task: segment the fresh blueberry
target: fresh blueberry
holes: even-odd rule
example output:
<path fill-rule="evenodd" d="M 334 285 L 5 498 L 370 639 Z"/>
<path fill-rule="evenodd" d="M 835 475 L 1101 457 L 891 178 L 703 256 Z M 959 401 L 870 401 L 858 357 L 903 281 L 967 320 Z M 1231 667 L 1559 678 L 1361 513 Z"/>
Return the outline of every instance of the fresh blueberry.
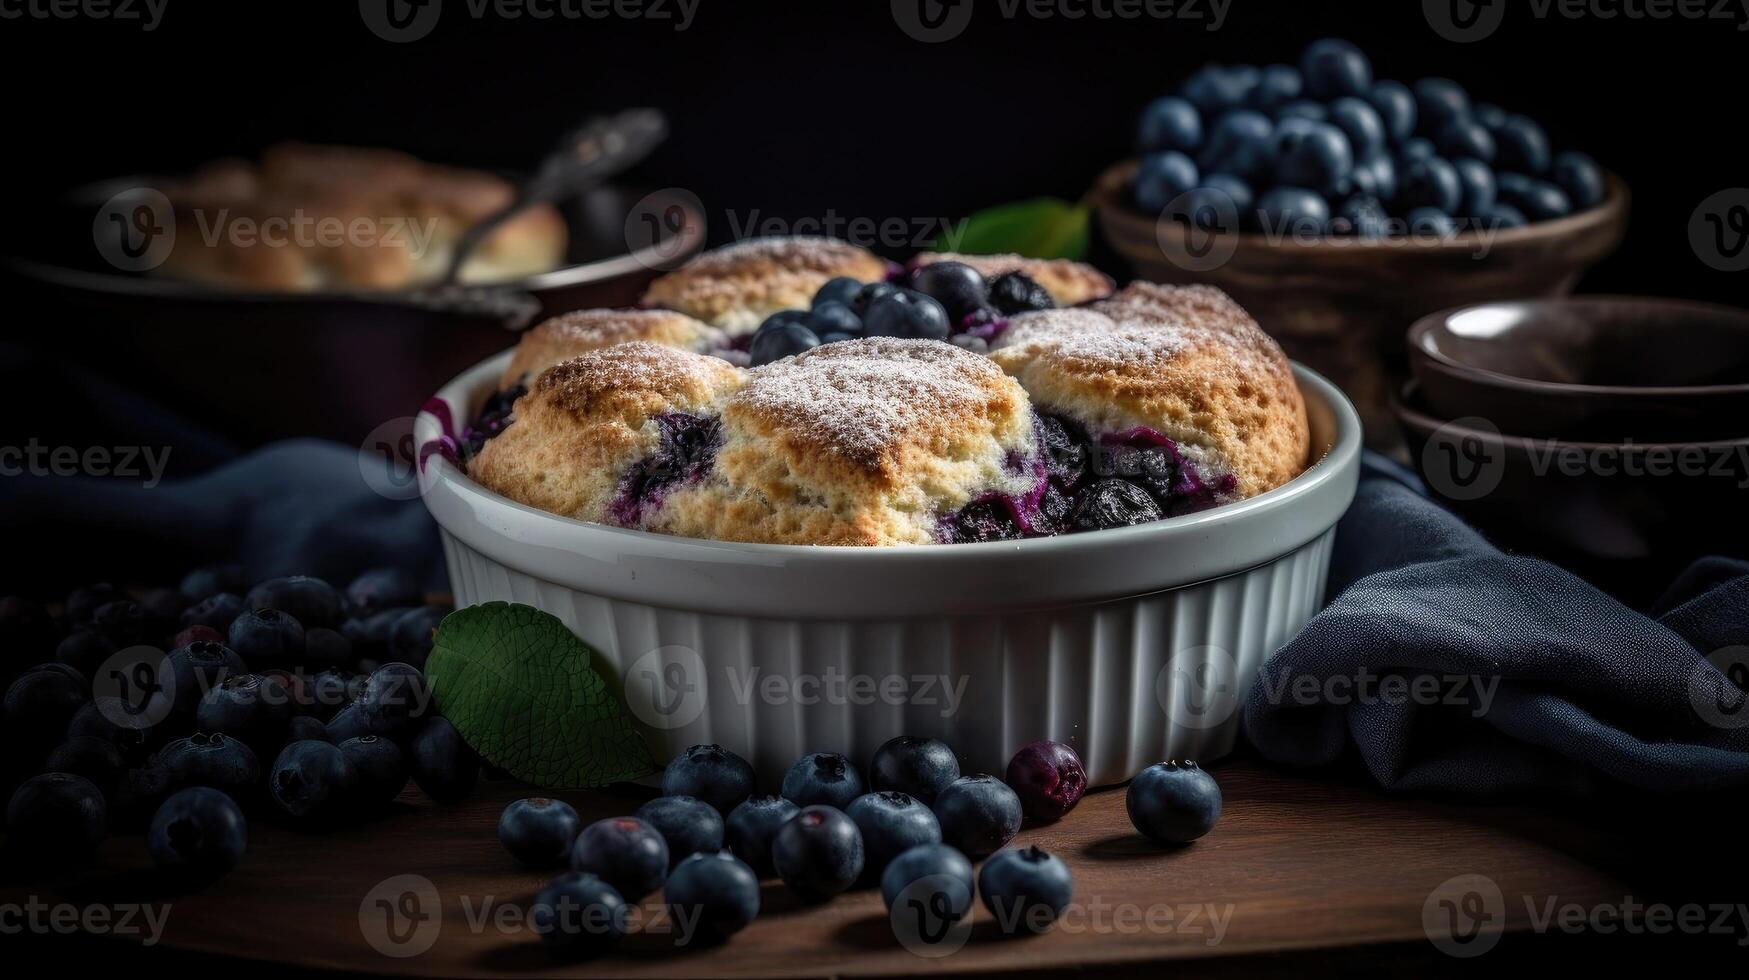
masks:
<path fill-rule="evenodd" d="M 268 580 L 256 585 L 245 597 L 245 604 L 250 609 L 273 609 L 287 614 L 306 627 L 338 628 L 345 618 L 345 597 L 326 581 L 308 576 L 288 576 Z"/>
<path fill-rule="evenodd" d="M 55 650 L 55 661 L 72 667 L 88 678 L 97 676 L 99 669 L 119 649 L 114 641 L 92 629 L 81 628 L 73 631 L 60 641 Z"/>
<path fill-rule="evenodd" d="M 1081 759 L 1072 747 L 1057 741 L 1042 739 L 1030 743 L 1020 749 L 1011 760 L 1006 771 L 1006 782 L 1019 798 L 1025 815 L 1038 822 L 1053 822 L 1062 818 L 1079 802 L 1087 787 L 1087 776 Z"/>
<path fill-rule="evenodd" d="M 508 805 L 502 813 L 498 825 L 498 836 L 501 843 L 516 861 L 529 868 L 548 868 L 564 865 L 582 829 L 581 819 L 573 807 L 562 801 L 541 797 L 516 800 Z"/>
<path fill-rule="evenodd" d="M 1240 208 L 1230 194 L 1218 189 L 1205 185 L 1190 190 L 1176 198 L 1166 212 L 1166 216 L 1183 225 L 1212 233 L 1233 233 L 1240 230 Z"/>
<path fill-rule="evenodd" d="M 253 667 L 259 669 L 267 666 L 294 661 L 302 655 L 304 647 L 304 629 L 299 620 L 285 612 L 260 606 L 244 612 L 232 622 L 228 634 L 228 646 Z"/>
<path fill-rule="evenodd" d="M 1494 207 L 1483 220 L 1484 225 L 1492 229 L 1506 229 L 1522 227 L 1528 223 L 1526 216 L 1514 206 L 1497 202 Z"/>
<path fill-rule="evenodd" d="M 111 583 L 98 583 L 74 589 L 65 599 L 64 610 L 68 621 L 75 626 L 88 626 L 96 610 L 104 604 L 128 598 L 124 592 Z"/>
<path fill-rule="evenodd" d="M 1382 203 L 1391 201 L 1396 197 L 1398 188 L 1396 164 L 1389 154 L 1381 152 L 1356 162 L 1351 178 L 1351 193 L 1375 198 Z"/>
<path fill-rule="evenodd" d="M 1174 199 L 1197 185 L 1200 179 L 1197 165 L 1185 154 L 1173 151 L 1145 155 L 1139 163 L 1134 180 L 1134 197 L 1136 205 L 1143 212 L 1156 215 L 1164 211 Z"/>
<path fill-rule="evenodd" d="M 1389 214 L 1376 198 L 1365 195 L 1356 195 L 1345 200 L 1339 208 L 1331 223 L 1332 232 L 1341 235 L 1352 235 L 1365 239 L 1377 239 L 1387 237 L 1390 231 Z"/>
<path fill-rule="evenodd" d="M 11 795 L 6 811 L 7 848 L 18 863 L 42 867 L 79 863 L 89 859 L 104 839 L 106 827 L 106 804 L 100 789 L 85 777 L 66 773 L 50 773 L 36 776 L 24 782 Z"/>
<path fill-rule="evenodd" d="M 280 747 L 276 740 L 284 731 L 294 712 L 292 696 L 276 678 L 254 674 L 241 674 L 227 677 L 202 697 L 196 716 L 196 729 L 210 734 L 221 733 L 243 741 L 256 749 L 272 750 Z"/>
<path fill-rule="evenodd" d="M 291 742 L 306 740 L 331 741 L 325 725 L 320 719 L 309 715 L 297 715 L 290 719 L 279 744 L 282 746 Z"/>
<path fill-rule="evenodd" d="M 1035 847 L 1003 850 L 990 857 L 979 872 L 978 883 L 981 900 L 994 917 L 1000 930 L 1008 935 L 1022 932 L 1043 933 L 1068 906 L 1073 894 L 1072 875 L 1067 865 L 1060 858 Z"/>
<path fill-rule="evenodd" d="M 473 749 L 469 747 L 451 722 L 438 716 L 428 718 L 412 737 L 409 746 L 409 760 L 412 778 L 419 788 L 437 802 L 446 804 L 460 802 L 472 794 L 478 778 L 479 760 Z"/>
<path fill-rule="evenodd" d="M 74 715 L 88 700 L 88 685 L 80 672 L 64 664 L 43 664 L 26 671 L 11 684 L 5 695 L 5 717 L 10 733 L 31 745 L 46 748 L 56 743 L 63 737 Z"/>
<path fill-rule="evenodd" d="M 85 777 L 106 793 L 110 792 L 127 769 L 126 761 L 118 749 L 109 741 L 93 736 L 78 736 L 70 738 L 50 752 L 43 764 L 44 772 L 63 772 Z"/>
<path fill-rule="evenodd" d="M 589 872 L 599 876 L 631 901 L 636 902 L 662 886 L 670 866 L 668 847 L 662 835 L 644 820 L 627 816 L 600 820 L 585 827 L 571 849 L 571 866 L 574 871 Z"/>
<path fill-rule="evenodd" d="M 1235 213 L 1242 215 L 1252 210 L 1255 200 L 1254 192 L 1245 181 L 1236 176 L 1229 174 L 1217 173 L 1206 175 L 1203 180 L 1203 188 L 1225 196 L 1231 202 Z"/>
<path fill-rule="evenodd" d="M 1236 110 L 1217 119 L 1197 160 L 1201 172 L 1230 174 L 1251 182 L 1266 178 L 1272 173 L 1275 164 L 1274 147 L 1275 124 L 1265 114 L 1248 110 Z M 1195 169 L 1187 175 L 1180 166 L 1179 173 L 1168 175 L 1185 186 L 1186 190 L 1197 183 Z M 1172 195 L 1163 199 L 1170 202 Z"/>
<path fill-rule="evenodd" d="M 1421 137 L 1414 137 L 1404 142 L 1399 150 L 1397 160 L 1400 170 L 1405 168 L 1411 163 L 1415 161 L 1433 158 L 1437 155 L 1437 151 L 1432 141 Z"/>
<path fill-rule="evenodd" d="M 1419 207 L 1411 210 L 1405 216 L 1405 223 L 1410 234 L 1420 236 L 1430 236 L 1440 238 L 1449 238 L 1457 233 L 1456 223 L 1452 217 L 1445 212 L 1433 207 Z"/>
<path fill-rule="evenodd" d="M 1494 160 L 1496 153 L 1496 144 L 1488 130 L 1471 118 L 1456 118 L 1443 123 L 1435 138 L 1435 143 L 1441 155 L 1447 158 L 1472 158 L 1487 164 Z"/>
<path fill-rule="evenodd" d="M 222 633 L 228 633 L 231 625 L 247 609 L 242 598 L 234 593 L 223 592 L 213 594 L 196 602 L 183 611 L 179 619 L 179 625 L 185 628 L 195 626 L 206 626 Z"/>
<path fill-rule="evenodd" d="M 1168 96 L 1153 100 L 1143 110 L 1139 122 L 1138 148 L 1145 153 L 1173 150 L 1193 154 L 1201 145 L 1203 137 L 1201 118 L 1195 106 L 1183 98 Z"/>
<path fill-rule="evenodd" d="M 1572 212 L 1572 205 L 1566 194 L 1554 184 L 1518 173 L 1500 173 L 1497 177 L 1497 193 L 1500 201 L 1517 209 L 1533 221 L 1542 221 L 1560 217 Z"/>
<path fill-rule="evenodd" d="M 1352 43 L 1338 39 L 1322 39 L 1309 44 L 1301 56 L 1300 70 L 1304 78 L 1306 92 L 1311 98 L 1328 101 L 1341 96 L 1356 96 L 1366 94 L 1372 82 L 1372 68 L 1365 55 Z"/>
<path fill-rule="evenodd" d="M 339 823 L 357 797 L 360 775 L 350 758 L 337 746 L 331 743 L 311 740 L 291 743 L 282 750 L 270 770 L 267 782 L 269 794 L 280 810 L 298 822 L 315 827 L 331 826 Z"/>
<path fill-rule="evenodd" d="M 1568 150 L 1554 157 L 1552 176 L 1554 182 L 1567 196 L 1574 210 L 1588 209 L 1601 203 L 1606 193 L 1603 171 L 1594 159 L 1583 153 Z"/>
<path fill-rule="evenodd" d="M 820 341 L 817 335 L 804 324 L 787 320 L 774 322 L 768 319 L 754 335 L 749 350 L 751 367 L 765 365 L 819 346 Z"/>
<path fill-rule="evenodd" d="M 1157 520 L 1163 516 L 1152 496 L 1136 484 L 1120 479 L 1105 479 L 1091 485 L 1077 495 L 1070 520 L 1077 530 L 1090 531 L 1130 526 Z"/>
<path fill-rule="evenodd" d="M 820 287 L 812 298 L 811 307 L 816 309 L 824 304 L 835 302 L 851 307 L 865 284 L 853 278 L 840 276 L 833 278 Z"/>
<path fill-rule="evenodd" d="M 358 617 L 350 618 L 343 623 L 340 632 L 352 643 L 355 654 L 372 656 L 380 658 L 386 656 L 397 620 L 417 607 L 393 607 Z"/>
<path fill-rule="evenodd" d="M 186 574 L 180 582 L 178 591 L 185 603 L 194 604 L 221 592 L 242 593 L 247 587 L 248 581 L 244 567 L 236 564 L 216 564 L 197 568 Z"/>
<path fill-rule="evenodd" d="M 111 826 L 126 830 L 143 830 L 162 803 L 174 789 L 174 777 L 158 756 L 152 755 L 125 772 L 110 793 L 108 800 L 108 818 Z"/>
<path fill-rule="evenodd" d="M 857 881 L 865 865 L 864 843 L 856 823 L 838 809 L 825 805 L 812 805 L 804 808 L 780 828 L 772 843 L 772 856 L 775 869 L 787 886 L 807 900 L 824 900 L 842 892 Z"/>
<path fill-rule="evenodd" d="M 1428 207 L 1450 214 L 1458 210 L 1462 201 L 1463 186 L 1457 170 L 1446 160 L 1436 156 L 1410 161 L 1400 172 L 1397 206 L 1404 213 L 1417 208 Z"/>
<path fill-rule="evenodd" d="M 753 792 L 755 771 L 745 759 L 715 744 L 692 746 L 669 762 L 662 776 L 662 792 L 670 796 L 688 796 L 704 801 L 726 816 Z"/>
<path fill-rule="evenodd" d="M 761 879 L 775 874 L 771 858 L 771 844 L 779 828 L 801 810 L 796 804 L 782 797 L 766 795 L 748 798 L 730 812 L 725 820 L 725 838 L 730 850 L 751 866 Z"/>
<path fill-rule="evenodd" d="M 1015 271 L 998 276 L 990 282 L 988 293 L 990 301 L 998 312 L 1005 316 L 1013 316 L 1021 313 L 1054 308 L 1056 304 L 1049 291 L 1023 272 Z"/>
<path fill-rule="evenodd" d="M 352 617 L 364 616 L 387 608 L 415 606 L 421 602 L 421 594 L 418 581 L 408 572 L 402 568 L 386 567 L 366 571 L 348 585 L 345 594 L 347 609 Z"/>
<path fill-rule="evenodd" d="M 664 796 L 648 801 L 637 809 L 635 816 L 656 829 L 667 843 L 671 867 L 690 854 L 701 852 L 715 852 L 724 846 L 724 822 L 720 813 L 707 802 L 688 796 Z"/>
<path fill-rule="evenodd" d="M 106 638 L 118 647 L 124 647 L 141 643 L 145 637 L 147 620 L 144 610 L 135 602 L 125 599 L 108 602 L 94 610 L 88 625 L 91 630 Z"/>
<path fill-rule="evenodd" d="M 1329 122 L 1342 130 L 1355 157 L 1363 158 L 1385 150 L 1387 136 L 1384 122 L 1372 104 L 1361 98 L 1346 96 L 1333 101 L 1330 106 Z"/>
<path fill-rule="evenodd" d="M 68 739 L 85 736 L 100 738 L 115 746 L 125 759 L 136 760 L 144 757 L 149 745 L 154 744 L 157 735 L 151 714 L 120 698 L 101 697 L 84 704 L 75 712 L 67 728 Z"/>
<path fill-rule="evenodd" d="M 1415 96 L 1419 132 L 1431 136 L 1438 134 L 1447 122 L 1469 116 L 1469 96 L 1458 83 L 1446 78 L 1431 77 L 1421 79 L 1414 84 L 1413 91 Z"/>
<path fill-rule="evenodd" d="M 1292 66 L 1283 64 L 1271 64 L 1262 68 L 1255 86 L 1251 89 L 1247 102 L 1250 107 L 1266 111 L 1299 98 L 1303 90 L 1303 80 L 1299 70 Z"/>
<path fill-rule="evenodd" d="M 913 270 L 909 276 L 911 288 L 938 301 L 948 315 L 950 322 L 957 323 L 974 311 L 986 305 L 988 300 L 988 288 L 983 276 L 965 263 L 942 261 L 925 264 Z"/>
<path fill-rule="evenodd" d="M 422 670 L 434 644 L 436 630 L 442 621 L 452 610 L 437 606 L 422 606 L 411 609 L 397 617 L 394 621 L 389 635 L 388 655 L 395 660 Z"/>
<path fill-rule="evenodd" d="M 373 733 L 363 708 L 356 702 L 344 706 L 327 721 L 326 726 L 329 741 L 339 744 L 350 739 Z"/>
<path fill-rule="evenodd" d="M 869 307 L 877 300 L 898 291 L 898 287 L 888 282 L 874 282 L 863 285 L 849 304 L 853 312 L 857 314 L 859 318 L 865 318 Z"/>
<path fill-rule="evenodd" d="M 598 954 L 614 947 L 626 934 L 629 913 L 626 901 L 619 890 L 595 874 L 573 871 L 560 875 L 539 892 L 531 904 L 529 914 L 531 927 L 549 949 L 569 957 L 580 957 Z"/>
<path fill-rule="evenodd" d="M 196 642 L 207 642 L 223 645 L 226 639 L 225 634 L 210 627 L 199 624 L 183 628 L 176 632 L 169 644 L 170 649 L 174 650 Z"/>
<path fill-rule="evenodd" d="M 872 876 L 878 876 L 893 857 L 915 846 L 942 841 L 940 822 L 928 805 L 902 792 L 894 791 L 866 793 L 853 801 L 844 812 L 857 826 L 864 843 L 866 871 Z"/>
<path fill-rule="evenodd" d="M 1247 71 L 1243 68 L 1218 65 L 1206 65 L 1188 77 L 1179 90 L 1182 97 L 1195 106 L 1204 118 L 1211 118 L 1226 110 L 1241 106 L 1258 80 L 1255 70 Z"/>
<path fill-rule="evenodd" d="M 1274 120 L 1278 123 L 1293 119 L 1300 119 L 1316 122 L 1329 122 L 1329 109 L 1324 103 L 1307 100 L 1296 100 L 1278 106 L 1273 113 Z"/>
<path fill-rule="evenodd" d="M 1500 106 L 1489 103 L 1477 103 L 1472 107 L 1471 114 L 1475 120 L 1491 130 L 1496 129 L 1505 123 L 1508 114 Z"/>
<path fill-rule="evenodd" d="M 1417 109 L 1415 96 L 1406 85 L 1394 80 L 1381 80 L 1373 83 L 1366 96 L 1369 102 L 1378 113 L 1391 140 L 1399 144 L 1407 140 L 1416 132 Z"/>
<path fill-rule="evenodd" d="M 412 665 L 397 662 L 384 665 L 369 675 L 356 703 L 372 733 L 394 738 L 404 737 L 419 728 L 429 706 L 430 695 L 423 674 Z"/>
<path fill-rule="evenodd" d="M 313 670 L 327 669 L 350 664 L 354 659 L 352 642 L 341 632 L 324 628 L 306 630 L 304 651 L 301 660 L 303 665 Z M 416 658 L 419 664 L 423 664 L 423 657 L 415 654 L 397 654 L 398 658 L 412 662 Z"/>
<path fill-rule="evenodd" d="M 856 334 L 841 332 L 829 332 L 818 337 L 822 346 L 828 344 L 861 339 L 860 333 Z"/>
<path fill-rule="evenodd" d="M 810 312 L 807 323 L 808 328 L 821 338 L 831 334 L 845 334 L 854 336 L 860 334 L 862 328 L 860 320 L 847 304 L 835 301 L 817 304 Z"/>
<path fill-rule="evenodd" d="M 195 787 L 176 792 L 164 801 L 151 821 L 146 838 L 147 851 L 155 864 L 164 870 L 205 879 L 218 876 L 235 867 L 242 857 L 247 844 L 247 824 L 239 805 L 223 792 L 205 787 Z"/>
<path fill-rule="evenodd" d="M 1023 817 L 1021 802 L 1015 792 L 1000 780 L 988 774 L 959 778 L 942 791 L 935 801 L 934 811 L 940 823 L 943 841 L 956 847 L 974 860 L 982 858 L 1003 846 L 1018 833 Z"/>
<path fill-rule="evenodd" d="M 782 796 L 803 807 L 815 804 L 824 804 L 841 810 L 864 792 L 865 784 L 861 774 L 848 758 L 838 753 L 811 753 L 798 760 L 786 774 L 782 783 Z"/>
<path fill-rule="evenodd" d="M 750 924 L 760 911 L 760 881 L 747 864 L 730 853 L 696 853 L 682 860 L 671 872 L 664 885 L 664 897 L 674 922 L 692 924 L 694 932 L 681 938 L 688 945 L 695 940 L 711 943 L 721 942 Z"/>
<path fill-rule="evenodd" d="M 1459 158 L 1451 162 L 1462 188 L 1460 204 L 1454 213 L 1473 218 L 1485 216 L 1491 212 L 1496 200 L 1495 174 L 1484 162 L 1470 158 Z"/>
<path fill-rule="evenodd" d="M 218 643 L 198 641 L 174 650 L 167 656 L 171 688 L 168 693 L 174 710 L 192 719 L 202 697 L 210 690 L 218 686 L 226 677 L 247 673 L 247 668 L 243 659 L 229 647 Z"/>
<path fill-rule="evenodd" d="M 1354 156 L 1347 137 L 1341 129 L 1332 124 L 1298 120 L 1284 121 L 1277 129 L 1275 178 L 1282 185 L 1309 188 L 1324 193 L 1339 188 L 1352 172 Z"/>
<path fill-rule="evenodd" d="M 932 806 L 941 791 L 960 777 L 960 766 L 957 756 L 947 744 L 939 739 L 899 736 L 882 744 L 873 756 L 869 774 L 872 789 L 876 791 L 898 791 Z M 1075 468 L 1077 476 L 1086 463 L 1084 453 L 1081 465 Z"/>
<path fill-rule="evenodd" d="M 338 747 L 357 772 L 357 798 L 368 808 L 381 807 L 393 801 L 400 793 L 409 779 L 409 769 L 405 753 L 391 740 L 373 735 L 365 735 L 338 743 Z"/>
<path fill-rule="evenodd" d="M 1538 176 L 1547 170 L 1551 162 L 1550 143 L 1545 131 L 1533 120 L 1523 115 L 1511 114 L 1502 123 L 1491 131 L 1497 147 L 1495 164 L 1498 169 Z"/>
<path fill-rule="evenodd" d="M 1143 835 L 1161 843 L 1186 844 L 1207 834 L 1219 818 L 1222 802 L 1221 792 L 1215 780 L 1193 762 L 1168 761 L 1151 766 L 1135 776 L 1126 794 L 1126 807 L 1131 822 Z"/>
<path fill-rule="evenodd" d="M 883 901 L 890 912 L 901 899 L 922 902 L 932 913 L 956 920 L 969 911 L 976 890 L 972 865 L 965 855 L 947 844 L 928 843 L 907 850 L 891 859 L 881 877 L 880 884 Z M 938 894 L 943 900 L 931 903 Z"/>
<path fill-rule="evenodd" d="M 246 744 L 234 738 L 218 733 L 197 733 L 169 743 L 160 753 L 160 758 L 170 772 L 176 787 L 206 786 L 220 790 L 237 799 L 248 799 L 253 792 L 260 770 L 257 756 Z"/>

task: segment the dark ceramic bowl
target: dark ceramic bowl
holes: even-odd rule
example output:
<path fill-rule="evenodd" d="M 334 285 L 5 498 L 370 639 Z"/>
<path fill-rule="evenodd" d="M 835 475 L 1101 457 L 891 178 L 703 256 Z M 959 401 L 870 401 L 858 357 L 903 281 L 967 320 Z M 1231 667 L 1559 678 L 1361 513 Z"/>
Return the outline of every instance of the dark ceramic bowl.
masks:
<path fill-rule="evenodd" d="M 1628 188 L 1620 178 L 1609 174 L 1606 198 L 1598 206 L 1566 217 L 1482 235 L 1468 232 L 1443 241 L 1372 241 L 1331 237 L 1309 242 L 1250 233 L 1210 237 L 1134 209 L 1128 191 L 1136 164 L 1129 160 L 1102 173 L 1090 193 L 1104 237 L 1140 278 L 1163 283 L 1203 282 L 1220 287 L 1245 306 L 1292 356 L 1338 382 L 1360 409 L 1371 446 L 1391 447 L 1397 440 L 1389 404 L 1407 373 L 1401 341 L 1403 326 L 1438 310 L 1493 301 L 1561 296 L 1570 292 L 1583 272 L 1615 249 L 1623 236 L 1629 204 Z"/>
<path fill-rule="evenodd" d="M 1484 418 L 1446 420 L 1429 410 L 1415 381 L 1408 383 L 1393 406 L 1417 469 L 1432 493 L 1503 546 L 1544 556 L 1627 594 L 1668 583 L 1673 572 L 1701 555 L 1749 553 L 1749 437 L 1725 440 L 1678 442 L 1587 442 L 1505 435 Z"/>
<path fill-rule="evenodd" d="M 1483 417 L 1506 431 L 1523 435 L 1610 442 L 1626 439 L 1687 442 L 1749 436 L 1749 310 L 1660 298 L 1588 296 L 1558 300 L 1485 304 L 1433 314 L 1415 323 L 1408 333 L 1410 368 L 1431 411 L 1444 418 Z"/>

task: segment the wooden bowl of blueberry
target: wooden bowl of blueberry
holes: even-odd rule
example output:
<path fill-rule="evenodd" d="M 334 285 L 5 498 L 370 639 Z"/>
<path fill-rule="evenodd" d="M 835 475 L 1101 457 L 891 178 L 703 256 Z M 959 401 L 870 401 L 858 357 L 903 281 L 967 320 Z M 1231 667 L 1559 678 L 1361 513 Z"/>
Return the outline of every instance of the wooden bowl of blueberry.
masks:
<path fill-rule="evenodd" d="M 1543 127 L 1528 117 L 1476 101 L 1452 79 L 1376 80 L 1366 54 L 1348 42 L 1328 38 L 1307 46 L 1297 66 L 1206 66 L 1143 110 L 1138 124 L 1139 157 L 1117 164 L 1100 176 L 1092 193 L 1104 236 L 1140 277 L 1161 282 L 1208 282 L 1231 292 L 1297 358 L 1339 381 L 1363 413 L 1371 441 L 1387 446 L 1396 439 L 1388 402 L 1405 371 L 1403 333 L 1413 321 L 1436 310 L 1488 301 L 1565 295 L 1586 269 L 1615 250 L 1625 230 L 1629 196 L 1625 183 L 1579 151 L 1555 152 Z"/>

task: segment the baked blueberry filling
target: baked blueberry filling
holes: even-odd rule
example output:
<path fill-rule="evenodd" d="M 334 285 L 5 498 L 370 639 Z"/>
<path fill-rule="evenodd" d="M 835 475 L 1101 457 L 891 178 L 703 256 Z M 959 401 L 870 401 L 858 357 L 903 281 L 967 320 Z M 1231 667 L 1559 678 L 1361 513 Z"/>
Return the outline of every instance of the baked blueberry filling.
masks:
<path fill-rule="evenodd" d="M 1029 466 L 1038 476 L 1033 490 L 1023 497 L 996 493 L 984 495 L 940 520 L 937 538 L 946 543 L 1001 541 L 1128 526 L 1208 509 L 1235 491 L 1237 480 L 1230 474 L 1211 479 L 1181 454 L 1175 442 L 1153 429 L 1143 427 L 1092 437 L 1077 423 L 1055 415 L 1035 412 L 1034 425 L 1039 452 L 1035 458 L 1008 461 L 1010 471 L 1022 472 Z"/>
<path fill-rule="evenodd" d="M 650 455 L 636 463 L 621 477 L 608 510 L 615 521 L 624 526 L 636 527 L 647 513 L 660 505 L 663 499 L 673 488 L 697 481 L 709 472 L 722 445 L 721 419 L 682 413 L 667 413 L 654 417 L 660 432 L 658 445 Z"/>
<path fill-rule="evenodd" d="M 512 411 L 515 401 L 528 391 L 525 385 L 518 386 L 493 393 L 482 406 L 474 421 L 464 428 L 461 441 L 465 453 L 470 456 L 478 453 L 489 440 L 502 433 L 515 420 Z"/>

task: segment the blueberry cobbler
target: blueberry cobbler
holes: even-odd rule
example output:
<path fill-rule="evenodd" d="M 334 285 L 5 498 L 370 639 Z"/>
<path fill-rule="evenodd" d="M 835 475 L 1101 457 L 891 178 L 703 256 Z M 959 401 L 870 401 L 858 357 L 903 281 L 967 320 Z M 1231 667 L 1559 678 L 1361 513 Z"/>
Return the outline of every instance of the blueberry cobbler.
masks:
<path fill-rule="evenodd" d="M 1248 315 L 1217 289 L 1138 283 L 1114 293 L 1107 278 L 1083 264 L 1007 257 L 924 254 L 901 271 L 841 241 L 784 239 L 756 241 L 709 254 L 653 283 L 645 303 L 683 308 L 572 313 L 531 330 L 464 440 L 470 476 L 519 502 L 580 520 L 692 537 L 769 543 L 869 545 L 1005 541 L 1127 526 L 1207 509 L 1279 486 L 1304 468 L 1309 440 L 1304 406 L 1284 355 Z"/>

